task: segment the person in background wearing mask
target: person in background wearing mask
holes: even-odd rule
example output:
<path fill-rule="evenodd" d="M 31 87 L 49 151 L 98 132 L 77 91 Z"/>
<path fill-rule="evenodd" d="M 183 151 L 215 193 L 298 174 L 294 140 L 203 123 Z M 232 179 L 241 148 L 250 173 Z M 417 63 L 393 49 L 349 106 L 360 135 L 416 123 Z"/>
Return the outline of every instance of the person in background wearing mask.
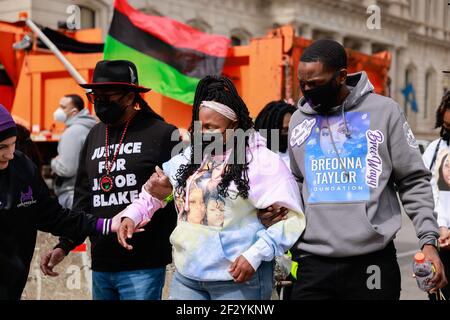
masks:
<path fill-rule="evenodd" d="M 259 113 L 255 121 L 255 129 L 267 138 L 267 147 L 280 155 L 280 156 L 289 169 L 290 165 L 289 155 L 287 151 L 288 147 L 288 132 L 290 119 L 297 109 L 290 101 L 282 100 L 269 102 Z M 275 258 L 274 276 L 278 294 L 282 300 L 287 300 L 289 296 L 291 287 L 290 285 L 281 287 L 281 281 L 291 281 L 293 276 L 292 271 L 297 269 L 296 263 L 291 260 L 289 250 L 288 253 L 280 257 Z M 279 208 L 268 207 L 266 212 L 270 215 L 275 214 Z M 286 216 L 288 210 L 282 210 L 282 214 L 278 214 L 280 220 Z M 277 134 L 272 136 L 273 130 L 277 130 Z M 276 137 L 279 141 L 272 141 Z M 267 219 L 266 217 L 260 220 Z M 269 215 L 269 222 L 271 220 Z"/>
<path fill-rule="evenodd" d="M 15 148 L 17 140 L 17 127 L 9 112 L 0 104 L 0 224 L 1 228 L 0 237 L 0 300 L 19 300 L 26 283 L 36 242 L 37 231 L 48 232 L 58 236 L 74 237 L 91 235 L 104 232 L 105 219 L 99 219 L 91 215 L 72 211 L 61 207 L 56 198 L 52 197 L 36 165 L 26 156 Z M 109 231 L 116 230 L 121 217 L 115 220 L 107 223 Z"/>
<path fill-rule="evenodd" d="M 445 183 L 446 179 L 450 179 L 449 167 L 450 163 L 450 91 L 447 91 L 444 95 L 436 113 L 436 123 L 435 128 L 440 128 L 440 137 L 429 144 L 423 155 L 423 159 L 426 167 L 429 168 L 432 173 L 431 185 L 432 185 L 435 204 L 435 210 L 438 215 L 438 221 L 440 232 L 439 244 L 441 249 L 439 254 L 445 268 L 446 274 L 450 274 L 450 184 Z M 441 290 L 447 300 L 450 298 L 450 287 L 446 286 Z M 430 299 L 435 299 L 437 295 L 430 295 Z"/>
<path fill-rule="evenodd" d="M 261 131 L 261 129 L 265 129 L 267 133 L 267 137 L 264 131 L 263 136 L 267 138 L 267 143 L 267 147 L 273 151 L 278 153 L 289 168 L 290 167 L 289 156 L 287 152 L 288 144 L 288 134 L 289 124 L 292 114 L 298 109 L 293 105 L 281 100 L 277 101 L 272 101 L 265 106 L 258 115 L 255 121 L 255 129 Z M 272 130 L 278 130 L 279 143 L 273 145 L 272 138 Z"/>
<path fill-rule="evenodd" d="M 293 284 L 291 299 L 381 299 L 398 300 L 400 296 L 400 272 L 393 240 L 401 226 L 401 209 L 398 201 L 396 189 L 406 214 L 412 219 L 419 241 L 420 249 L 434 265 L 436 271 L 431 281 L 436 291 L 448 283 L 437 251 L 439 230 L 435 214 L 429 170 L 425 167 L 415 138 L 398 104 L 391 99 L 374 93 L 374 89 L 365 72 L 348 75 L 346 50 L 337 41 L 323 39 L 316 41 L 303 51 L 298 68 L 298 78 L 303 97 L 298 103 L 299 109 L 292 117 L 289 130 L 289 152 L 292 171 L 298 182 L 308 223 L 304 232 L 292 249 L 293 259 L 299 264 L 297 279 Z M 334 153 L 334 157 L 323 157 L 318 144 L 319 123 L 330 122 L 329 117 L 340 116 L 344 125 L 343 132 L 349 142 L 359 138 L 361 132 L 367 137 L 349 154 Z M 337 132 L 328 124 L 331 144 Z M 377 271 L 373 271 L 373 266 L 377 266 Z"/>
<path fill-rule="evenodd" d="M 94 71 L 92 83 L 80 85 L 84 88 L 93 90 L 88 95 L 89 101 L 94 104 L 96 114 L 101 121 L 89 133 L 81 151 L 75 187 L 73 209 L 89 212 L 98 217 L 111 218 L 120 212 L 137 197 L 143 185 L 155 170 L 155 166 L 160 166 L 171 158 L 171 151 L 179 141 L 179 133 L 175 127 L 167 123 L 147 105 L 141 94 L 151 90 L 139 85 L 136 66 L 131 61 L 121 60 L 105 60 L 97 63 Z M 176 213 L 173 203 L 158 212 L 142 233 L 138 234 L 131 240 L 135 250 L 129 251 L 119 245 L 115 237 L 105 236 L 90 237 L 91 245 L 93 296 L 94 300 L 136 300 L 161 299 L 165 277 L 166 265 L 171 262 L 171 247 L 168 238 L 176 224 Z M 53 276 L 53 267 L 61 261 L 67 253 L 85 240 L 84 236 L 77 239 L 61 239 L 55 249 L 45 254 L 41 260 L 41 268 L 45 274 Z"/>
<path fill-rule="evenodd" d="M 66 128 L 60 138 L 58 145 L 58 156 L 51 160 L 51 165 L 52 171 L 56 174 L 56 178 L 54 182 L 54 190 L 61 205 L 67 209 L 72 207 L 76 174 L 78 167 L 79 156 L 85 140 L 89 132 L 96 123 L 95 119 L 84 106 L 84 103 L 81 97 L 75 94 L 69 94 L 60 99 L 59 106 L 54 113 L 54 121 L 65 124 Z"/>

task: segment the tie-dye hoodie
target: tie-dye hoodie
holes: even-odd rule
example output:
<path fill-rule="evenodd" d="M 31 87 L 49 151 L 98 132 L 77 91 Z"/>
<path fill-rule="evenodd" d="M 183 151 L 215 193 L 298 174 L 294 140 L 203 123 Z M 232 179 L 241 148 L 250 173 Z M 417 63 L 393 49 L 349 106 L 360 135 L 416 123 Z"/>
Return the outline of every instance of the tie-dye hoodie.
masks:
<path fill-rule="evenodd" d="M 249 187 L 249 194 L 247 200 L 239 196 L 233 181 L 228 188 L 229 197 L 224 198 L 217 194 L 217 189 L 224 163 L 217 157 L 203 163 L 200 169 L 188 179 L 185 190 L 182 195 L 174 193 L 178 215 L 178 224 L 170 238 L 173 248 L 173 259 L 178 272 L 191 279 L 209 281 L 233 280 L 228 270 L 231 264 L 238 256 L 243 255 L 256 271 L 262 261 L 270 261 L 276 256 L 280 256 L 294 244 L 305 228 L 305 219 L 301 206 L 301 201 L 297 183 L 279 155 L 267 149 L 265 140 L 255 131 L 250 137 L 247 150 Z M 150 195 L 142 188 L 140 195 L 126 210 L 124 216 L 133 219 L 136 225 L 142 221 L 149 220 L 155 211 L 163 206 L 162 202 Z M 287 219 L 279 222 L 266 229 L 257 218 L 257 210 L 268 207 L 273 204 L 278 204 L 289 209 Z M 178 155 L 162 165 L 164 172 L 170 179 L 173 186 L 177 185 L 175 175 L 180 165 L 189 162 L 190 151 L 186 149 L 183 154 Z M 184 202 L 186 192 L 189 199 L 188 203 Z"/>

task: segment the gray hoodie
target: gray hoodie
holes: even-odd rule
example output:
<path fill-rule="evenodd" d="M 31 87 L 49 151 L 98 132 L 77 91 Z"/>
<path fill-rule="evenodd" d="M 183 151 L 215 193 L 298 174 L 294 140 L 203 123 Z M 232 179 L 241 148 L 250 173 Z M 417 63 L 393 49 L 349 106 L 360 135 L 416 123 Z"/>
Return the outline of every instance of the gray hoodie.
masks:
<path fill-rule="evenodd" d="M 87 135 L 96 122 L 95 118 L 90 115 L 89 111 L 85 108 L 71 118 L 66 121 L 66 128 L 60 139 L 58 146 L 58 157 L 51 160 L 51 167 L 53 171 L 58 177 L 54 185 L 55 193 L 58 196 L 63 193 L 74 190 L 76 175 L 78 167 L 80 153 Z"/>
<path fill-rule="evenodd" d="M 300 107 L 291 118 L 289 134 L 289 150 L 291 161 L 291 169 L 299 184 L 307 223 L 305 231 L 294 247 L 294 252 L 300 250 L 321 256 L 336 257 L 346 257 L 366 254 L 383 249 L 394 238 L 401 225 L 401 211 L 394 184 L 398 188 L 400 199 L 407 214 L 413 222 L 421 246 L 428 243 L 433 243 L 439 235 L 430 183 L 430 172 L 424 165 L 414 136 L 398 104 L 391 99 L 374 93 L 373 88 L 365 72 L 349 75 L 347 85 L 351 92 L 342 105 L 334 108 L 329 116 L 317 114 L 304 99 L 300 101 Z"/>

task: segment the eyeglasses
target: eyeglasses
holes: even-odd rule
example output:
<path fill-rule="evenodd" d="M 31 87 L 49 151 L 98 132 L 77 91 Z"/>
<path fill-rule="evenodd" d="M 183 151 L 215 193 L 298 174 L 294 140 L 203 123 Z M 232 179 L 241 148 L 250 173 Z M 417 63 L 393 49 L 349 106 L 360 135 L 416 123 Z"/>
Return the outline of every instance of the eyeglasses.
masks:
<path fill-rule="evenodd" d="M 86 95 L 89 102 L 93 104 L 97 101 L 110 101 L 114 100 L 118 101 L 128 94 L 128 93 L 119 92 L 115 92 L 104 94 L 94 93 L 92 90 L 91 92 L 87 92 Z M 118 99 L 114 99 L 114 97 L 119 97 Z"/>

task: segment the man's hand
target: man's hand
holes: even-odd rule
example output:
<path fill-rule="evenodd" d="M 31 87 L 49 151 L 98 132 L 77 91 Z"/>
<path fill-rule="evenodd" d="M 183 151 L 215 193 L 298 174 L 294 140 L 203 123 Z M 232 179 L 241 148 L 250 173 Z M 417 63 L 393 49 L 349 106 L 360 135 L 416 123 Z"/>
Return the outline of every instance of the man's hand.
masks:
<path fill-rule="evenodd" d="M 289 211 L 287 208 L 279 206 L 275 204 L 265 209 L 259 209 L 257 215 L 263 225 L 267 228 L 276 223 L 282 220 L 286 219 L 286 216 Z"/>
<path fill-rule="evenodd" d="M 229 271 L 233 277 L 235 282 L 239 283 L 244 282 L 250 280 L 253 275 L 255 271 L 251 265 L 246 259 L 245 257 L 241 255 L 235 260 L 231 266 L 230 265 Z"/>
<path fill-rule="evenodd" d="M 163 200 L 172 193 L 173 189 L 169 179 L 157 165 L 155 168 L 155 174 L 154 172 L 146 183 L 145 182 L 144 189 L 154 197 L 162 201 Z"/>
<path fill-rule="evenodd" d="M 439 241 L 439 245 L 442 250 L 450 250 L 450 231 L 445 227 L 441 227 L 439 228 L 440 234 L 440 236 L 438 240 Z"/>
<path fill-rule="evenodd" d="M 430 261 L 434 265 L 435 269 L 435 273 L 433 277 L 429 282 L 435 287 L 429 291 L 430 293 L 434 293 L 447 285 L 447 281 L 443 265 L 441 261 L 436 248 L 432 245 L 424 245 L 422 251 L 425 255 L 425 259 Z"/>
<path fill-rule="evenodd" d="M 124 218 L 119 227 L 117 234 L 118 241 L 124 248 L 128 250 L 132 250 L 133 248 L 132 246 L 127 243 L 127 239 L 131 239 L 135 229 L 135 224 L 133 220 L 129 218 Z"/>
<path fill-rule="evenodd" d="M 66 255 L 63 249 L 59 248 L 55 248 L 55 249 L 41 255 L 40 269 L 44 274 L 50 276 L 55 277 L 59 275 L 59 273 L 53 271 L 53 268 L 57 265 L 62 261 L 63 261 Z"/>

